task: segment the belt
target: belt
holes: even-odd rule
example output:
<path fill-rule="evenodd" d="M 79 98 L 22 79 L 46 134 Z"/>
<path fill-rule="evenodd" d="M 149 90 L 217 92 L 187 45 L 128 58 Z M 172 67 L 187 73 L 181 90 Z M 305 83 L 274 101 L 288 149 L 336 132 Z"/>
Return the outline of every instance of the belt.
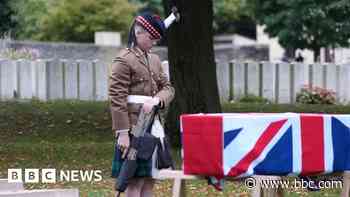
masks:
<path fill-rule="evenodd" d="M 127 98 L 127 102 L 130 103 L 137 103 L 141 104 L 143 103 L 147 100 L 149 100 L 153 98 L 154 97 L 149 96 L 139 95 L 129 95 Z"/>

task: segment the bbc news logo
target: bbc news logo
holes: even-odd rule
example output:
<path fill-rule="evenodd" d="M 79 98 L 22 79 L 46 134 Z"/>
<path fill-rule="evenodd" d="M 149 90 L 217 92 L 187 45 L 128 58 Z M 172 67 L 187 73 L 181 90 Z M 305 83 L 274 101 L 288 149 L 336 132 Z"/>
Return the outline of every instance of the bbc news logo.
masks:
<path fill-rule="evenodd" d="M 97 182 L 102 180 L 102 170 L 62 170 L 58 171 L 55 169 L 41 169 L 27 168 L 25 169 L 8 169 L 8 182 L 14 182 L 37 183 L 48 183 L 65 182 L 63 181 L 70 182 Z"/>

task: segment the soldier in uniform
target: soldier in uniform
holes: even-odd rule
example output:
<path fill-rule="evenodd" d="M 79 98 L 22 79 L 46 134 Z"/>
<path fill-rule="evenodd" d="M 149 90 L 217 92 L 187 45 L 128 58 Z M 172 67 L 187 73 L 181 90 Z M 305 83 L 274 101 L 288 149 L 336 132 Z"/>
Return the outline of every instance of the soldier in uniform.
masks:
<path fill-rule="evenodd" d="M 115 132 L 116 138 L 116 142 L 114 158 L 112 164 L 112 177 L 116 178 L 118 176 L 126 151 L 130 144 L 130 137 L 132 137 L 130 130 L 136 124 L 140 109 L 147 113 L 150 112 L 153 106 L 158 105 L 162 108 L 167 107 L 174 97 L 175 92 L 162 68 L 161 62 L 158 56 L 150 52 L 151 48 L 164 36 L 165 28 L 164 24 L 160 17 L 148 14 L 144 14 L 136 17 L 130 31 L 129 35 L 128 48 L 121 50 L 113 62 L 111 70 L 109 93 L 112 119 L 112 127 Z M 128 185 L 126 192 L 126 197 L 136 197 L 140 196 L 144 197 L 153 196 L 152 192 L 154 181 L 151 176 L 152 166 L 152 161 L 143 161 L 138 159 L 138 167 L 135 176 Z"/>

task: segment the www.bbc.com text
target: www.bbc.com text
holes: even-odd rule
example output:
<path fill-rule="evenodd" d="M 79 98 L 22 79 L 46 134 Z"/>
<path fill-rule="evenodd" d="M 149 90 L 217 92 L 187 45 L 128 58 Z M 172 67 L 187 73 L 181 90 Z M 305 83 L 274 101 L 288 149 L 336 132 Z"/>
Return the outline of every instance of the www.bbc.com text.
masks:
<path fill-rule="evenodd" d="M 268 189 L 272 189 L 276 188 L 286 189 L 290 188 L 301 189 L 311 188 L 311 189 L 315 188 L 324 189 L 333 189 L 342 188 L 344 183 L 340 180 L 321 180 L 317 181 L 313 180 L 297 179 L 298 178 L 292 179 L 255 179 L 254 177 L 250 177 L 246 179 L 245 180 L 245 186 L 250 189 L 254 189 L 258 184 L 261 188 Z"/>

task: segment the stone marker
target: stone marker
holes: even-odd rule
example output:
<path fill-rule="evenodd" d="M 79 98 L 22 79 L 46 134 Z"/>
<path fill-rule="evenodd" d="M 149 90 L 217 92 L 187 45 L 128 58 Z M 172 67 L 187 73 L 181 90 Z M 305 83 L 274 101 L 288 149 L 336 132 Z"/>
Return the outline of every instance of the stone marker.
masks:
<path fill-rule="evenodd" d="M 47 60 L 40 59 L 35 62 L 36 72 L 36 76 L 35 83 L 36 83 L 35 87 L 36 91 L 36 97 L 44 101 L 48 100 L 48 95 L 47 76 L 48 75 L 47 68 Z"/>
<path fill-rule="evenodd" d="M 340 80 L 338 79 L 337 78 L 337 66 L 333 64 L 327 64 L 325 68 L 326 73 L 325 84 L 325 88 L 329 89 L 330 90 L 335 92 L 337 88 L 337 80 Z"/>
<path fill-rule="evenodd" d="M 1 82 L 0 81 L 1 87 L 1 91 L 0 91 L 2 95 L 1 98 L 5 100 L 13 99 L 14 97 L 18 95 L 17 85 L 18 87 L 17 80 L 17 68 L 16 61 L 4 60 L 2 61 L 1 62 L 1 70 L 0 74 L 1 74 L 0 78 Z"/>
<path fill-rule="evenodd" d="M 313 65 L 312 66 L 312 81 L 313 87 L 323 87 L 324 82 L 323 81 L 323 73 L 324 65 L 322 64 L 317 63 Z"/>
<path fill-rule="evenodd" d="M 221 101 L 228 101 L 229 99 L 229 64 L 228 64 L 225 62 L 217 62 L 216 67 L 217 80 L 217 84 L 219 95 Z"/>
<path fill-rule="evenodd" d="M 247 67 L 248 76 L 247 74 L 248 79 L 246 80 L 247 84 L 247 93 L 251 95 L 259 96 L 259 63 L 257 62 L 248 62 L 250 63 L 246 63 Z"/>
<path fill-rule="evenodd" d="M 96 60 L 93 63 L 95 71 L 95 79 L 96 89 L 94 90 L 95 94 L 95 100 L 103 101 L 108 100 L 108 65 L 103 63 L 103 62 Z"/>
<path fill-rule="evenodd" d="M 79 64 L 78 71 L 79 75 L 78 73 L 79 79 L 78 78 L 79 87 L 78 85 L 79 93 L 79 99 L 82 100 L 93 100 L 94 96 L 93 89 L 94 89 L 93 76 L 93 65 L 91 61 L 81 60 L 79 60 L 78 63 Z"/>
<path fill-rule="evenodd" d="M 76 61 L 70 60 L 65 60 L 63 62 L 65 70 L 65 98 L 70 99 L 78 99 L 78 66 Z"/>
<path fill-rule="evenodd" d="M 233 80 L 234 86 L 233 84 L 234 90 L 234 99 L 237 100 L 243 97 L 244 95 L 245 82 L 244 75 L 244 63 L 240 62 L 233 62 Z"/>
<path fill-rule="evenodd" d="M 305 66 L 305 64 L 299 63 L 295 63 L 294 70 L 294 95 L 295 93 L 294 98 L 295 100 L 293 101 L 296 101 L 296 96 L 301 90 L 301 89 L 309 84 L 309 76 L 308 72 L 309 72 L 308 66 Z"/>
<path fill-rule="evenodd" d="M 262 96 L 270 101 L 274 101 L 275 97 L 275 82 L 276 84 L 275 75 L 276 75 L 275 64 L 274 64 L 270 62 L 263 62 L 262 65 Z"/>
<path fill-rule="evenodd" d="M 350 80 L 350 69 L 348 65 L 341 65 L 340 68 L 340 75 L 339 73 L 340 78 L 339 91 L 339 101 L 342 103 L 346 104 L 349 102 L 350 96 L 349 88 Z"/>
<path fill-rule="evenodd" d="M 46 74 L 46 78 L 48 91 L 48 99 L 52 100 L 57 99 L 62 99 L 63 97 L 63 66 L 61 62 L 59 60 L 55 59 L 53 60 L 47 61 L 46 68 L 47 76 Z"/>
<path fill-rule="evenodd" d="M 278 90 L 277 88 L 278 94 L 278 103 L 290 103 L 291 101 L 291 69 L 290 69 L 291 67 L 289 63 L 279 63 L 278 66 L 278 79 L 277 83 L 279 83 Z"/>
<path fill-rule="evenodd" d="M 33 95 L 33 83 L 34 79 L 33 76 L 33 72 L 31 64 L 32 64 L 31 61 L 23 59 L 17 61 L 18 71 L 18 80 L 17 78 L 18 84 L 18 92 L 19 98 L 27 99 L 31 99 Z"/>

